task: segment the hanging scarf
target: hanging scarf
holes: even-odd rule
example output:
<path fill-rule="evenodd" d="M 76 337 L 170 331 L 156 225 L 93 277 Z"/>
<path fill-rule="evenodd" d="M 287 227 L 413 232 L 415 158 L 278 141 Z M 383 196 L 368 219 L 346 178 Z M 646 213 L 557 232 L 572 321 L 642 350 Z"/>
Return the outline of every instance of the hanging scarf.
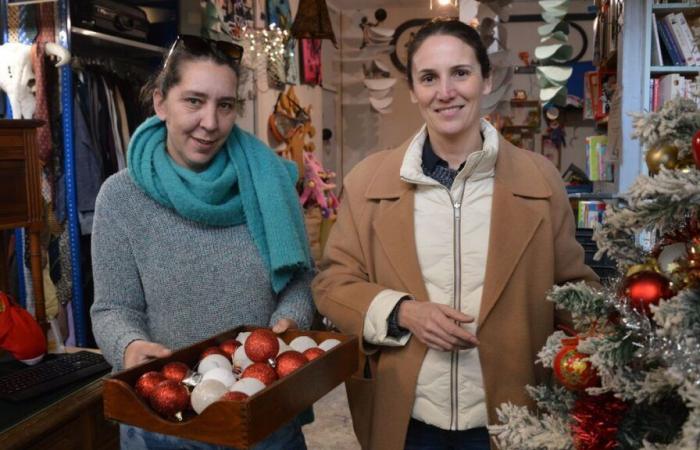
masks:
<path fill-rule="evenodd" d="M 311 259 L 303 220 L 294 184 L 297 178 L 297 170 L 293 163 L 282 160 L 257 138 L 235 126 L 221 150 L 217 153 L 205 170 L 196 172 L 176 164 L 166 151 L 166 125 L 156 116 L 152 116 L 139 126 L 130 141 L 127 158 L 130 176 L 141 189 L 158 203 L 175 211 L 184 218 L 210 226 L 226 227 L 246 223 L 256 245 L 269 271 L 274 292 L 279 294 L 298 271 L 311 269 Z"/>

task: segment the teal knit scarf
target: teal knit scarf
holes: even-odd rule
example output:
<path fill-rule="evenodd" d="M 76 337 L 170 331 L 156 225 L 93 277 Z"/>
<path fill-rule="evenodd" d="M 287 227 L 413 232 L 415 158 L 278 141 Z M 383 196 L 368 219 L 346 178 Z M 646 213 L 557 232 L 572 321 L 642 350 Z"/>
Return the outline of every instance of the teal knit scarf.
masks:
<path fill-rule="evenodd" d="M 282 160 L 257 138 L 235 126 L 224 145 L 204 171 L 194 172 L 175 163 L 166 152 L 166 124 L 156 116 L 152 116 L 139 126 L 130 141 L 127 158 L 130 176 L 141 189 L 158 203 L 175 211 L 184 218 L 209 226 L 226 227 L 246 223 L 269 271 L 274 292 L 281 292 L 297 271 L 311 269 L 311 258 L 298 198 L 295 189 L 297 170 L 293 163 Z"/>

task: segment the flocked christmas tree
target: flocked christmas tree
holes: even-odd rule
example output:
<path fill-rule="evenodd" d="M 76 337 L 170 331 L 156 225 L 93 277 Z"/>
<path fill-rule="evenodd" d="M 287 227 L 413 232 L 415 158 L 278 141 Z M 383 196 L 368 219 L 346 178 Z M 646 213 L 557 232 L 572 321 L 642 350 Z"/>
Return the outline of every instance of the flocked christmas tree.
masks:
<path fill-rule="evenodd" d="M 700 449 L 700 170 L 700 114 L 694 101 L 675 98 L 657 112 L 635 115 L 635 137 L 648 149 L 645 156 L 651 176 L 640 176 L 625 195 L 623 204 L 608 208 L 605 223 L 595 231 L 594 238 L 598 245 L 598 257 L 607 254 L 617 261 L 621 277 L 601 288 L 576 283 L 553 288 L 548 298 L 571 313 L 575 329 L 574 337 L 557 330 L 538 355 L 538 363 L 553 369 L 554 379 L 551 385 L 528 387 L 529 393 L 538 404 L 538 413 L 510 404 L 502 404 L 499 410 L 500 425 L 491 427 L 502 449 L 572 449 L 581 450 L 624 449 Z M 653 237 L 644 246 L 639 238 L 645 235 Z"/>

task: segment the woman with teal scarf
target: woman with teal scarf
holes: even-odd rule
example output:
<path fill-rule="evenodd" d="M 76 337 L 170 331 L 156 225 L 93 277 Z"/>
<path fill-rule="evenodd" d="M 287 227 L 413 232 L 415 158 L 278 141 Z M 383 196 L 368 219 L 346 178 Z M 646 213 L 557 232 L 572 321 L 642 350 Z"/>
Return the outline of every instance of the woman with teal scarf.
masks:
<path fill-rule="evenodd" d="M 313 268 L 295 185 L 297 173 L 294 165 L 279 158 L 268 146 L 236 126 L 235 107 L 241 49 L 232 45 L 189 36 L 177 38 L 154 82 L 152 97 L 155 114 L 138 127 L 128 147 L 128 168 L 110 177 L 103 185 L 97 199 L 92 238 L 92 251 L 95 298 L 91 313 L 95 339 L 115 371 L 127 368 L 243 324 L 270 326 L 277 334 L 294 327 L 309 328 L 314 312 L 310 290 Z M 121 449 L 209 449 L 218 447 L 161 435 L 121 425 Z M 306 449 L 298 419 L 277 430 L 254 449 Z"/>

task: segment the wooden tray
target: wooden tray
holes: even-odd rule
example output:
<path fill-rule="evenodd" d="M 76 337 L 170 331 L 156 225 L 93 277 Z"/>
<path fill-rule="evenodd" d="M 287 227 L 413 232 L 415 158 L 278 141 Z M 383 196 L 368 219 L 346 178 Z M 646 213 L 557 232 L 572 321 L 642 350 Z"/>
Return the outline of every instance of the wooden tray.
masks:
<path fill-rule="evenodd" d="M 168 362 L 180 361 L 195 369 L 201 351 L 208 347 L 233 338 L 241 331 L 250 331 L 256 327 L 239 327 L 175 352 L 169 357 L 151 361 L 116 374 L 105 380 L 104 389 L 104 413 L 107 418 L 155 432 L 209 443 L 246 449 L 265 438 L 281 426 L 290 421 L 358 370 L 358 338 L 333 332 L 292 330 L 279 335 L 287 343 L 299 336 L 308 336 L 319 342 L 332 338 L 342 342 L 327 352 L 286 377 L 276 381 L 244 402 L 219 401 L 211 405 L 199 415 L 189 412 L 181 423 L 163 418 L 156 413 L 136 394 L 133 387 L 140 375 L 148 371 L 159 370 Z"/>

